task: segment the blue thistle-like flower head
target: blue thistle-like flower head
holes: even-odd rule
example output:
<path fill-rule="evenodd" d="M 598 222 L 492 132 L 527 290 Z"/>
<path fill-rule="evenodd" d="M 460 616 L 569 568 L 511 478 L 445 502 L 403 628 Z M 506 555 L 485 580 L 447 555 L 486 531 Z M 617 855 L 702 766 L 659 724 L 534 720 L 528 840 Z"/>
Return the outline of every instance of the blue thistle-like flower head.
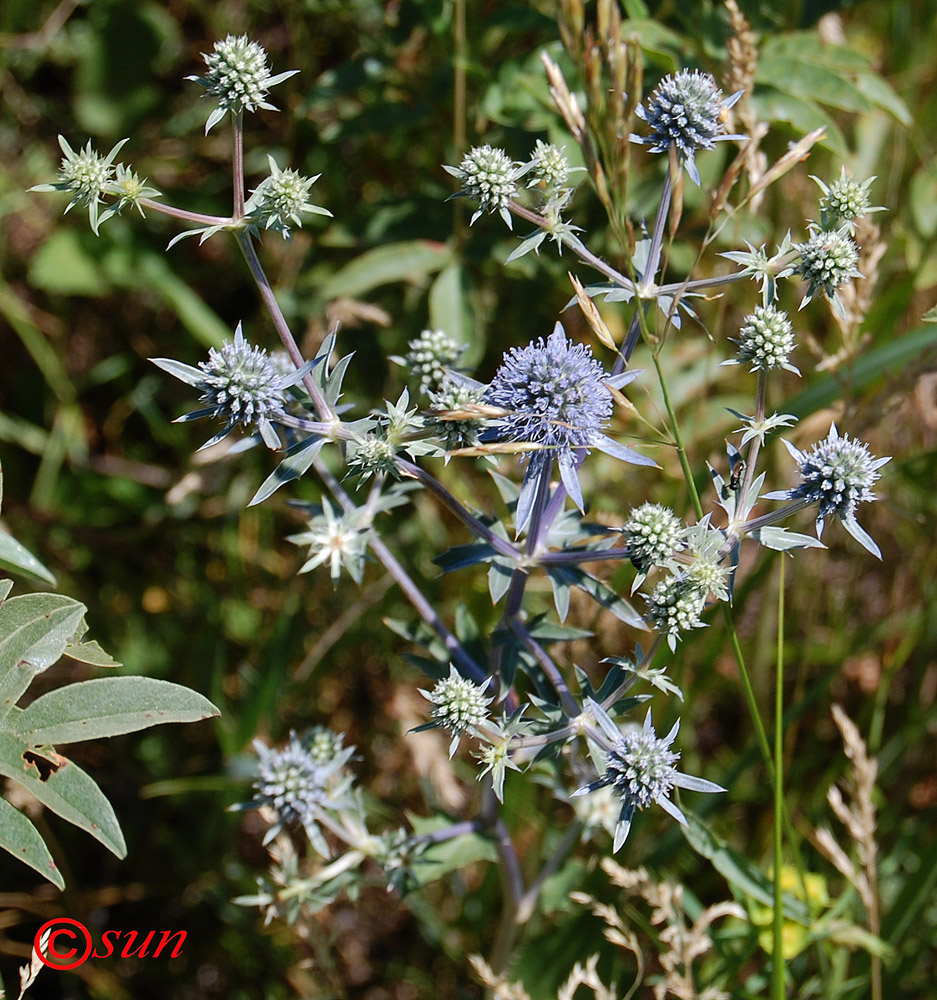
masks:
<path fill-rule="evenodd" d="M 786 313 L 770 304 L 766 306 L 756 306 L 753 312 L 746 317 L 740 329 L 738 338 L 729 338 L 739 345 L 738 358 L 722 362 L 726 364 L 751 363 L 750 372 L 766 372 L 778 369 L 784 369 L 799 374 L 799 370 L 789 363 L 788 357 L 795 345 L 792 325 Z"/>
<path fill-rule="evenodd" d="M 302 824 L 314 846 L 322 853 L 329 853 L 318 826 L 317 815 L 320 811 L 347 808 L 352 804 L 346 794 L 351 784 L 350 777 L 342 777 L 339 773 L 354 752 L 354 747 L 342 748 L 340 738 L 332 755 L 327 761 L 304 744 L 295 732 L 291 732 L 289 741 L 282 750 L 269 748 L 259 741 L 253 743 L 259 758 L 252 805 L 256 807 L 269 807 L 275 815 L 275 820 L 264 840 L 266 844 L 283 829 L 296 823 Z"/>
<path fill-rule="evenodd" d="M 688 575 L 681 575 L 668 578 L 659 582 L 651 594 L 646 598 L 648 605 L 647 619 L 655 628 L 666 636 L 669 646 L 673 651 L 682 632 L 706 626 L 700 617 L 704 609 L 707 591 Z"/>
<path fill-rule="evenodd" d="M 281 445 L 273 425 L 277 417 L 283 414 L 287 401 L 285 390 L 301 381 L 317 362 L 309 362 L 287 374 L 282 374 L 266 350 L 253 346 L 244 339 L 241 324 L 237 325 L 233 341 L 226 342 L 220 349 L 210 348 L 208 359 L 195 368 L 172 359 L 150 359 L 161 368 L 200 391 L 203 407 L 176 419 L 182 421 L 211 417 L 225 420 L 225 427 L 201 447 L 206 448 L 220 441 L 238 426 L 258 430 L 268 447 L 275 450 Z"/>
<path fill-rule="evenodd" d="M 204 76 L 195 75 L 185 78 L 207 87 L 207 95 L 216 99 L 219 105 L 210 115 L 205 128 L 206 133 L 230 111 L 236 115 L 246 110 L 254 113 L 258 108 L 275 111 L 276 107 L 266 100 L 268 90 L 299 72 L 294 70 L 272 76 L 267 65 L 267 54 L 263 47 L 246 36 L 229 35 L 223 40 L 216 42 L 211 53 L 202 53 L 208 68 Z"/>
<path fill-rule="evenodd" d="M 451 664 L 449 675 L 439 680 L 430 692 L 419 688 L 421 694 L 432 703 L 432 725 L 441 727 L 451 734 L 449 757 L 453 756 L 464 733 L 471 733 L 488 719 L 487 707 L 493 699 L 485 694 L 488 683 L 480 685 L 460 675 Z"/>
<path fill-rule="evenodd" d="M 650 709 L 642 727 L 632 726 L 622 731 L 596 701 L 587 698 L 587 705 L 611 745 L 607 752 L 605 772 L 599 779 L 572 793 L 577 796 L 609 785 L 622 802 L 615 832 L 613 851 L 617 852 L 627 838 L 635 812 L 656 803 L 681 824 L 686 824 L 685 814 L 668 798 L 673 787 L 707 793 L 724 792 L 724 788 L 712 782 L 676 771 L 676 765 L 681 753 L 670 749 L 680 726 L 676 723 L 666 737 L 658 737 L 653 727 Z"/>
<path fill-rule="evenodd" d="M 593 447 L 634 464 L 655 465 L 653 461 L 615 442 L 603 433 L 611 418 L 614 402 L 609 387 L 619 388 L 638 375 L 633 371 L 614 376 L 607 374 L 592 353 L 591 347 L 569 341 L 561 324 L 557 323 L 549 338 L 507 351 L 485 394 L 484 403 L 504 410 L 487 437 L 528 447 L 531 454 L 517 514 L 518 530 L 526 523 L 533 500 L 531 489 L 542 475 L 549 475 L 555 457 L 565 489 L 581 510 L 584 503 L 576 470 L 585 452 Z"/>
<path fill-rule="evenodd" d="M 809 452 L 800 450 L 784 439 L 785 446 L 798 465 L 801 479 L 799 484 L 789 491 L 778 491 L 764 495 L 768 499 L 798 500 L 819 505 L 816 523 L 817 536 L 821 537 L 826 517 L 832 516 L 841 520 L 846 530 L 870 552 L 881 559 L 880 548 L 856 521 L 855 512 L 859 503 L 878 499 L 870 488 L 880 477 L 878 470 L 889 461 L 890 457 L 874 458 L 864 443 L 849 438 L 848 434 L 840 436 L 834 423 L 827 438 L 815 444 Z"/>
<path fill-rule="evenodd" d="M 699 185 L 700 179 L 695 162 L 695 153 L 701 149 L 712 149 L 715 142 L 743 137 L 726 134 L 725 111 L 733 106 L 741 96 L 742 90 L 725 100 L 712 75 L 694 70 L 683 70 L 674 75 L 666 76 L 651 95 L 646 108 L 639 104 L 635 113 L 649 125 L 650 135 L 646 137 L 632 136 L 633 140 L 650 146 L 653 153 L 665 153 L 675 147 L 680 162 L 685 165 L 692 180 Z"/>
<path fill-rule="evenodd" d="M 633 510 L 629 519 L 621 530 L 629 552 L 629 558 L 639 572 L 645 573 L 653 566 L 662 564 L 677 551 L 685 547 L 684 527 L 671 508 L 648 502 Z"/>

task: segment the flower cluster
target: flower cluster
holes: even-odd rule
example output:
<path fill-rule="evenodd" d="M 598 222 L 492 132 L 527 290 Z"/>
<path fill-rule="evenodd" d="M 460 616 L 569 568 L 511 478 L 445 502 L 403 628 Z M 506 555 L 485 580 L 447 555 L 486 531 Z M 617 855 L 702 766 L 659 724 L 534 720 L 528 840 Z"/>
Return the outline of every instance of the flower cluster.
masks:
<path fill-rule="evenodd" d="M 819 504 L 816 523 L 817 536 L 821 536 L 826 518 L 832 516 L 841 520 L 846 530 L 870 552 L 881 559 L 880 548 L 857 523 L 855 513 L 859 503 L 878 499 L 870 488 L 880 476 L 878 470 L 889 461 L 891 457 L 873 458 L 866 445 L 845 435 L 840 436 L 834 423 L 826 439 L 819 442 L 809 451 L 801 451 L 785 440 L 787 449 L 798 465 L 801 482 L 791 490 L 773 492 L 765 495 L 767 499 L 785 499 Z"/>
<path fill-rule="evenodd" d="M 646 108 L 640 105 L 636 109 L 636 114 L 646 122 L 650 130 L 648 137 L 632 136 L 633 141 L 648 145 L 653 153 L 665 153 L 674 147 L 679 161 L 686 166 L 687 172 L 696 184 L 701 183 L 695 160 L 696 151 L 712 149 L 715 142 L 744 137 L 725 134 L 725 111 L 733 106 L 741 96 L 741 90 L 726 99 L 710 74 L 682 69 L 678 74 L 665 77 L 651 95 Z"/>
<path fill-rule="evenodd" d="M 687 574 L 681 574 L 661 580 L 646 599 L 648 604 L 647 616 L 650 623 L 667 638 L 670 649 L 675 649 L 680 633 L 705 626 L 700 617 L 705 607 L 706 596 L 710 588 L 705 589 Z"/>
<path fill-rule="evenodd" d="M 439 680 L 430 691 L 419 689 L 421 694 L 434 705 L 431 713 L 433 722 L 422 729 L 438 726 L 450 733 L 452 737 L 449 749 L 450 758 L 454 755 L 463 734 L 472 733 L 487 720 L 487 707 L 493 699 L 484 695 L 488 684 L 479 685 L 462 676 L 450 665 L 449 675 Z"/>
<path fill-rule="evenodd" d="M 429 393 L 441 388 L 446 377 L 446 370 L 456 364 L 465 350 L 465 345 L 452 338 L 442 329 L 424 329 L 417 338 L 408 342 L 408 351 L 405 357 L 391 359 L 404 366 L 415 376 L 419 376 L 421 391 Z"/>
<path fill-rule="evenodd" d="M 665 737 L 657 737 L 649 710 L 643 725 L 620 729 L 596 701 L 588 699 L 587 704 L 605 736 L 610 742 L 604 772 L 600 778 L 572 793 L 577 796 L 609 786 L 620 800 L 620 807 L 612 851 L 617 852 L 627 839 L 635 812 L 656 803 L 680 823 L 686 824 L 685 814 L 668 798 L 673 787 L 707 793 L 724 792 L 724 788 L 710 781 L 678 772 L 675 766 L 681 754 L 670 749 L 680 727 L 677 722 Z"/>
<path fill-rule="evenodd" d="M 115 174 L 114 159 L 129 139 L 122 139 L 103 157 L 96 152 L 89 141 L 80 152 L 75 152 L 65 138 L 59 134 L 58 141 L 64 155 L 62 160 L 58 179 L 52 183 L 33 186 L 29 191 L 42 192 L 65 191 L 73 195 L 65 210 L 66 214 L 74 207 L 88 207 L 91 228 L 97 236 L 100 225 L 118 210 L 114 206 L 99 213 L 103 195 L 110 192 L 111 181 Z"/>
<path fill-rule="evenodd" d="M 722 364 L 751 363 L 751 372 L 766 372 L 778 369 L 784 369 L 799 374 L 798 369 L 789 363 L 788 358 L 795 345 L 792 325 L 786 313 L 772 305 L 754 307 L 754 311 L 746 317 L 735 341 L 739 346 L 738 358 L 727 361 Z"/>
<path fill-rule="evenodd" d="M 235 115 L 241 115 L 245 110 L 253 112 L 260 108 L 274 111 L 278 109 L 266 100 L 268 90 L 299 72 L 294 70 L 271 76 L 267 63 L 267 54 L 263 47 L 246 36 L 229 35 L 224 40 L 216 42 L 211 53 L 202 53 L 208 68 L 204 75 L 195 75 L 185 78 L 207 87 L 207 96 L 217 99 L 218 107 L 210 114 L 205 127 L 206 134 L 230 111 Z"/>
<path fill-rule="evenodd" d="M 543 185 L 547 191 L 554 191 L 564 187 L 568 180 L 570 172 L 570 165 L 564 149 L 551 143 L 546 143 L 538 139 L 531 157 L 531 178 L 527 186 Z"/>
<path fill-rule="evenodd" d="M 339 516 L 325 497 L 321 500 L 321 512 L 309 520 L 306 531 L 288 537 L 295 545 L 309 545 L 309 556 L 300 569 L 300 573 L 308 572 L 322 564 L 329 563 L 332 582 L 338 581 L 343 567 L 359 584 L 362 578 L 370 530 L 365 513 L 359 509 L 349 514 Z"/>
<path fill-rule="evenodd" d="M 637 376 L 633 371 L 613 376 L 607 374 L 592 353 L 591 347 L 569 341 L 561 324 L 557 323 L 552 334 L 523 348 L 513 348 L 506 354 L 483 398 L 486 403 L 503 411 L 488 436 L 493 439 L 532 447 L 530 457 L 516 517 L 519 531 L 527 523 L 537 487 L 544 475 L 548 478 L 556 460 L 564 487 L 579 508 L 583 509 L 584 502 L 577 474 L 578 466 L 588 449 L 594 448 L 633 464 L 654 465 L 653 461 L 614 441 L 603 433 L 612 416 L 613 398 L 608 386 L 619 388 Z"/>
<path fill-rule="evenodd" d="M 172 359 L 159 358 L 151 360 L 172 375 L 201 391 L 203 407 L 177 419 L 183 421 L 209 417 L 225 420 L 225 427 L 201 447 L 206 448 L 220 441 L 238 426 L 257 429 L 268 447 L 276 450 L 281 444 L 273 425 L 283 413 L 287 402 L 285 390 L 301 381 L 313 367 L 313 361 L 287 375 L 280 374 L 265 349 L 251 345 L 244 339 L 241 324 L 237 325 L 233 341 L 226 342 L 221 349 L 211 348 L 208 359 L 195 368 Z"/>
<path fill-rule="evenodd" d="M 648 502 L 633 510 L 629 519 L 622 529 L 631 562 L 639 572 L 646 573 L 651 567 L 662 564 L 684 546 L 682 524 L 671 508 Z"/>
<path fill-rule="evenodd" d="M 809 239 L 795 247 L 801 259 L 795 271 L 808 282 L 808 290 L 801 304 L 802 309 L 818 292 L 823 292 L 837 311 L 842 312 L 843 308 L 837 293 L 839 287 L 854 277 L 863 277 L 857 268 L 858 260 L 858 248 L 845 228 L 833 231 L 816 230 Z"/>
<path fill-rule="evenodd" d="M 253 743 L 259 758 L 253 806 L 271 808 L 275 818 L 265 837 L 266 844 L 286 827 L 299 822 L 321 854 L 327 854 L 317 817 L 324 811 L 349 808 L 352 803 L 348 795 L 353 779 L 339 774 L 354 752 L 354 747 L 340 748 L 341 739 L 332 758 L 323 761 L 319 755 L 314 755 L 295 732 L 291 732 L 289 741 L 282 750 L 269 748 L 258 740 Z"/>
<path fill-rule="evenodd" d="M 874 212 L 883 211 L 882 206 L 870 206 L 870 189 L 875 177 L 862 181 L 857 180 L 846 173 L 845 167 L 841 167 L 841 175 L 830 186 L 817 177 L 812 178 L 818 185 L 823 193 L 820 201 L 821 217 L 821 229 L 828 231 L 845 226 L 850 233 L 854 232 L 856 220 Z"/>
<path fill-rule="evenodd" d="M 279 232 L 285 239 L 290 237 L 289 225 L 302 226 L 302 213 L 310 213 L 332 217 L 332 213 L 326 209 L 308 202 L 308 196 L 311 188 L 320 175 L 306 177 L 291 169 L 280 170 L 273 156 L 267 156 L 271 174 L 258 185 L 245 205 L 245 213 L 250 224 Z"/>
<path fill-rule="evenodd" d="M 465 155 L 458 167 L 444 165 L 444 169 L 459 180 L 462 186 L 460 194 L 469 197 L 478 202 L 479 207 L 472 217 L 472 224 L 485 212 L 499 214 L 509 229 L 513 227 L 508 205 L 517 192 L 517 182 L 530 168 L 530 164 L 521 164 L 511 160 L 505 150 L 487 145 L 474 147 Z"/>

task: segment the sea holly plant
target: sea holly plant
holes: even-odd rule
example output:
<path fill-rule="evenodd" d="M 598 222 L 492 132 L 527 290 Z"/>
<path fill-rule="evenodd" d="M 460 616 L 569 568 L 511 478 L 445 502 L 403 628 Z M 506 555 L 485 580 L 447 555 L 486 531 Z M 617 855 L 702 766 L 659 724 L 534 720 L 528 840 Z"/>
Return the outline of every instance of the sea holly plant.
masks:
<path fill-rule="evenodd" d="M 113 807 L 90 775 L 60 751 L 68 745 L 133 732 L 164 723 L 200 721 L 220 714 L 206 698 L 189 689 L 166 681 L 137 676 L 103 677 L 69 683 L 44 693 L 22 705 L 34 680 L 63 657 L 72 663 L 107 669 L 120 667 L 94 640 L 87 640 L 86 607 L 69 596 L 41 592 L 10 597 L 13 580 L 0 579 L 0 774 L 18 785 L 49 810 L 90 834 L 120 859 L 126 856 L 127 848 Z M 29 817 L 6 799 L 0 796 L 0 846 L 61 889 L 65 882 L 42 836 Z M 5 562 L 17 571 L 47 580 L 47 571 L 21 548 L 13 552 L 7 542 Z"/>
<path fill-rule="evenodd" d="M 604 177 L 626 176 L 632 161 L 661 180 L 656 215 L 645 239 L 613 217 L 613 230 L 623 238 L 615 256 L 590 249 L 572 219 L 573 171 L 562 145 L 534 141 L 525 160 L 485 141 L 445 169 L 475 208 L 472 225 L 496 214 L 512 229 L 515 216 L 536 228 L 509 256 L 542 251 L 547 236 L 572 267 L 599 274 L 600 285 L 573 281 L 577 301 L 606 358 L 563 325 L 521 332 L 493 370 L 474 378 L 460 367 L 464 347 L 444 330 L 425 330 L 396 361 L 410 373 L 413 390 L 358 414 L 341 396 L 351 356 L 338 356 L 339 337 L 332 331 L 313 360 L 304 358 L 263 268 L 257 242 L 268 229 L 287 240 L 303 213 L 328 214 L 307 201 L 312 182 L 271 161 L 271 175 L 245 196 L 243 114 L 267 108 L 266 90 L 291 74 L 270 75 L 266 53 L 243 37 L 219 43 L 200 82 L 216 102 L 209 129 L 231 112 L 232 214 L 202 216 L 141 195 L 137 204 L 193 225 L 179 235 L 232 234 L 287 358 L 282 366 L 239 325 L 231 340 L 196 368 L 165 357 L 154 363 L 195 390 L 198 408 L 179 419 L 209 418 L 221 426 L 210 445 L 237 431 L 285 454 L 251 501 L 262 503 L 291 481 L 314 473 L 323 486 L 319 503 L 300 505 L 307 527 L 290 539 L 306 550 L 300 570 L 363 582 L 370 562 L 380 563 L 413 607 L 418 622 L 391 622 L 433 684 L 422 688 L 428 719 L 414 730 L 443 730 L 450 755 L 467 754 L 480 786 L 465 814 L 377 830 L 380 819 L 355 784 L 353 754 L 339 735 L 319 728 L 292 735 L 282 749 L 258 743 L 256 779 L 249 802 L 267 821 L 272 867 L 255 894 L 238 902 L 262 907 L 267 918 L 301 922 L 379 867 L 388 887 L 409 892 L 449 872 L 459 860 L 495 857 L 504 872 L 504 911 L 492 950 L 491 968 L 502 971 L 549 878 L 583 840 L 607 836 L 603 850 L 624 851 L 638 813 L 655 804 L 699 843 L 692 811 L 699 793 L 733 795 L 710 779 L 680 772 L 675 700 L 686 697 L 664 669 L 692 631 L 722 622 L 739 651 L 731 614 L 742 545 L 783 552 L 823 545 L 819 538 L 792 530 L 801 511 L 814 507 L 817 533 L 832 516 L 873 555 L 881 554 L 855 518 L 886 461 L 834 427 L 812 450 L 788 445 L 801 481 L 766 494 L 762 455 L 782 428 L 794 435 L 795 417 L 768 409 L 779 378 L 796 373 L 797 328 L 781 304 L 781 281 L 798 282 L 804 307 L 821 295 L 840 311 L 839 290 L 860 273 L 852 226 L 868 208 L 868 183 L 841 180 L 821 189 L 820 222 L 804 220 L 804 241 L 726 251 L 731 273 L 667 280 L 665 238 L 680 228 L 683 173 L 700 185 L 700 163 L 721 144 L 750 142 L 726 125 L 741 92 L 725 97 L 712 74 L 690 67 L 663 77 L 642 102 L 622 90 L 624 80 L 641 81 L 640 52 L 623 42 L 614 4 L 601 3 L 610 41 L 606 62 L 626 114 L 615 143 L 598 142 L 555 61 L 543 58 L 553 98 L 601 201 L 614 217 L 617 209 Z M 712 493 L 701 495 L 667 384 L 662 354 L 675 329 L 685 336 L 711 292 L 751 282 L 751 312 L 718 346 L 754 377 L 752 413 L 732 411 L 739 422 L 720 468 L 711 468 Z M 466 540 L 436 557 L 442 571 L 484 571 L 495 612 L 492 627 L 480 627 L 463 602 L 452 622 L 446 622 L 382 536 L 386 511 L 405 506 L 420 489 L 458 522 Z M 620 460 L 621 475 L 650 477 L 668 449 L 677 455 L 693 508 L 689 519 L 650 498 L 608 525 L 589 518 L 596 451 Z M 529 777 L 551 788 L 554 809 L 577 817 L 546 857 L 523 858 L 503 807 L 513 782 Z M 591 673 L 569 661 L 568 644 L 591 634 L 568 623 L 573 593 L 623 622 L 630 647 Z M 442 477 L 446 462 L 477 460 L 497 491 L 492 504 L 455 496 Z M 703 251 L 719 227 L 719 212 L 740 212 L 757 186 L 775 182 L 803 157 L 803 142 L 729 203 L 737 173 L 729 175 Z M 737 653 L 742 688 L 774 786 L 779 825 L 783 812 L 781 761 L 772 756 L 742 655 Z M 628 395 L 655 378 L 666 410 L 666 429 L 640 437 L 651 423 Z M 107 175 L 76 189 L 63 172 L 59 185 L 90 203 L 118 197 Z M 626 332 L 616 341 L 595 303 L 628 308 Z M 585 47 L 583 23 L 565 20 L 562 37 L 575 62 Z M 620 593 L 603 570 L 609 565 L 632 576 Z M 657 735 L 648 701 L 654 698 L 656 717 L 670 716 L 665 736 Z M 780 930 L 775 940 L 773 975 L 782 975 Z M 631 366 L 638 344 L 649 361 L 645 372 Z"/>

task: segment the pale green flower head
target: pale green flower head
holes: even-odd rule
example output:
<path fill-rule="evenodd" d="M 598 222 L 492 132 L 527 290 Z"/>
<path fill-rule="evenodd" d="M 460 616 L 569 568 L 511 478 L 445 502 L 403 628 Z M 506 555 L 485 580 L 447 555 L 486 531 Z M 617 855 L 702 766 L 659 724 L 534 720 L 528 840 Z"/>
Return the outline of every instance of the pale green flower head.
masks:
<path fill-rule="evenodd" d="M 293 69 L 272 77 L 267 64 L 267 53 L 259 44 L 250 40 L 246 35 L 236 36 L 230 34 L 223 40 L 215 43 L 213 51 L 203 55 L 208 68 L 204 75 L 193 75 L 186 78 L 207 88 L 207 96 L 215 98 L 219 104 L 206 121 L 205 134 L 229 112 L 240 116 L 245 110 L 253 112 L 260 108 L 274 111 L 279 110 L 266 100 L 268 90 L 299 72 Z"/>
<path fill-rule="evenodd" d="M 286 239 L 290 239 L 290 224 L 302 228 L 302 213 L 308 213 L 332 217 L 332 213 L 326 209 L 311 203 L 308 198 L 311 187 L 320 175 L 306 177 L 291 169 L 281 170 L 272 156 L 267 156 L 271 174 L 258 185 L 245 205 L 245 212 L 249 224 L 278 232 Z"/>
<path fill-rule="evenodd" d="M 76 153 L 63 136 L 59 135 L 57 139 L 64 154 L 58 179 L 52 183 L 33 186 L 29 191 L 40 192 L 67 191 L 73 196 L 65 210 L 66 214 L 74 207 L 88 207 L 91 229 L 97 235 L 101 224 L 118 211 L 118 207 L 111 207 L 99 213 L 103 195 L 112 193 L 112 179 L 115 174 L 114 159 L 129 139 L 121 139 L 104 158 L 96 152 L 89 141 L 81 151 Z"/>

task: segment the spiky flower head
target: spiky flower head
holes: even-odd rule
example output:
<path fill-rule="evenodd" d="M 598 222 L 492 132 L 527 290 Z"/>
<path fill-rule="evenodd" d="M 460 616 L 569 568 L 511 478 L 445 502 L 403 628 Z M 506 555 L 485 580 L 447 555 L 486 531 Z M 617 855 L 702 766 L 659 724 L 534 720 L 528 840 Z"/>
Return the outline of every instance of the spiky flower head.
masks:
<path fill-rule="evenodd" d="M 646 572 L 652 567 L 663 563 L 684 546 L 683 535 L 684 527 L 671 508 L 648 502 L 633 510 L 631 516 L 622 530 L 632 564 L 641 572 Z"/>
<path fill-rule="evenodd" d="M 397 475 L 397 448 L 384 429 L 380 430 L 366 434 L 349 443 L 347 456 L 350 467 L 360 472 L 362 483 L 375 474 L 384 474 Z"/>
<path fill-rule="evenodd" d="M 485 212 L 498 213 L 508 227 L 512 229 L 512 219 L 507 205 L 517 192 L 517 180 L 531 168 L 531 164 L 521 164 L 512 160 L 504 150 L 487 144 L 474 147 L 465 155 L 458 167 L 444 165 L 445 170 L 460 181 L 462 188 L 460 193 L 478 202 L 479 207 L 472 217 L 471 225 Z"/>
<path fill-rule="evenodd" d="M 448 451 L 475 446 L 478 442 L 483 423 L 482 417 L 475 415 L 484 397 L 485 387 L 446 376 L 437 392 L 430 392 L 430 413 L 440 415 L 432 419 L 432 425 L 441 438 L 444 447 Z"/>
<path fill-rule="evenodd" d="M 826 517 L 835 517 L 841 520 L 846 530 L 870 552 L 881 559 L 880 548 L 857 523 L 855 513 L 859 503 L 878 499 L 870 488 L 880 477 L 878 470 L 889 461 L 891 457 L 875 458 L 870 454 L 867 445 L 846 435 L 840 436 L 834 423 L 827 438 L 815 444 L 809 452 L 800 450 L 784 439 L 788 451 L 797 463 L 800 475 L 800 483 L 789 491 L 778 491 L 764 495 L 769 499 L 785 499 L 819 504 L 816 523 L 817 536 L 821 537 Z"/>
<path fill-rule="evenodd" d="M 404 358 L 395 360 L 407 367 L 414 375 L 418 375 L 420 380 L 420 391 L 431 392 L 440 388 L 446 377 L 446 369 L 455 365 L 465 350 L 466 345 L 454 339 L 441 329 L 424 329 L 417 338 L 408 342 L 408 352 Z"/>
<path fill-rule="evenodd" d="M 811 177 L 823 191 L 820 203 L 822 229 L 829 231 L 845 226 L 850 234 L 854 232 L 856 220 L 870 213 L 885 210 L 880 206 L 870 206 L 870 189 L 875 177 L 862 181 L 857 180 L 846 173 L 845 167 L 841 167 L 841 175 L 829 186 L 816 176 Z"/>
<path fill-rule="evenodd" d="M 452 737 L 449 749 L 450 759 L 455 753 L 462 735 L 476 731 L 488 718 L 487 707 L 493 699 L 485 695 L 488 684 L 479 685 L 459 674 L 451 664 L 449 675 L 439 680 L 430 692 L 419 688 L 421 694 L 434 705 L 431 712 L 434 725 L 445 729 Z"/>
<path fill-rule="evenodd" d="M 204 76 L 195 75 L 185 78 L 199 83 L 207 89 L 207 96 L 217 99 L 218 106 L 210 115 L 205 128 L 206 133 L 230 111 L 237 116 L 245 111 L 255 112 L 258 108 L 275 111 L 276 107 L 266 100 L 268 90 L 299 72 L 294 70 L 271 76 L 267 63 L 267 54 L 263 47 L 246 36 L 229 35 L 223 40 L 216 42 L 211 53 L 202 55 L 208 67 Z"/>
<path fill-rule="evenodd" d="M 538 139 L 531 157 L 531 177 L 527 187 L 533 187 L 542 183 L 548 192 L 564 187 L 567 182 L 570 171 L 570 165 L 563 148 L 551 143 L 546 143 Z"/>
<path fill-rule="evenodd" d="M 309 545 L 309 556 L 298 572 L 308 572 L 322 564 L 329 563 L 333 583 L 339 579 L 342 568 L 346 569 L 356 582 L 361 582 L 371 526 L 366 520 L 368 513 L 363 507 L 339 516 L 327 499 L 323 498 L 321 502 L 321 513 L 310 518 L 306 531 L 287 537 L 296 545 Z"/>
<path fill-rule="evenodd" d="M 325 726 L 317 725 L 309 728 L 301 735 L 301 744 L 315 763 L 323 766 L 329 764 L 343 749 L 344 734 L 337 733 Z"/>
<path fill-rule="evenodd" d="M 118 214 L 127 206 L 135 207 L 141 216 L 145 216 L 141 200 L 149 198 L 155 198 L 161 195 L 158 189 L 148 186 L 146 178 L 142 179 L 130 168 L 123 164 L 116 164 L 114 179 L 106 186 L 107 193 L 119 198 L 115 210 Z"/>
<path fill-rule="evenodd" d="M 584 503 L 576 469 L 585 451 L 593 447 L 634 464 L 653 465 L 653 461 L 614 441 L 603 433 L 613 413 L 613 398 L 608 386 L 619 388 L 638 375 L 633 371 L 614 376 L 607 374 L 593 355 L 591 347 L 568 340 L 561 324 L 557 324 L 545 343 L 542 338 L 522 348 L 513 348 L 505 354 L 485 395 L 485 402 L 504 411 L 488 435 L 493 439 L 514 443 L 531 452 L 524 487 L 533 487 L 542 473 L 549 474 L 555 457 L 566 491 L 581 510 Z M 528 504 L 534 498 L 522 490 L 517 517 L 519 527 L 525 524 L 530 512 Z"/>
<path fill-rule="evenodd" d="M 195 368 L 172 359 L 156 358 L 149 360 L 176 377 L 201 391 L 203 407 L 177 418 L 179 422 L 209 417 L 225 420 L 224 428 L 203 445 L 200 450 L 219 442 L 238 426 L 258 430 L 268 447 L 276 450 L 281 444 L 273 425 L 283 413 L 287 402 L 285 390 L 301 381 L 317 362 L 310 362 L 286 375 L 280 374 L 265 349 L 253 346 L 245 339 L 239 322 L 233 341 L 225 342 L 220 349 L 210 348 L 208 359 Z"/>
<path fill-rule="evenodd" d="M 792 325 L 786 313 L 772 305 L 754 307 L 754 311 L 746 317 L 740 329 L 738 338 L 732 338 L 739 346 L 738 357 L 722 363 L 726 364 L 751 363 L 750 371 L 772 371 L 780 368 L 800 374 L 798 369 L 789 363 L 788 358 L 795 345 Z"/>
<path fill-rule="evenodd" d="M 801 304 L 801 309 L 819 292 L 823 292 L 837 311 L 842 312 L 843 308 L 837 293 L 838 287 L 855 277 L 863 277 L 857 269 L 858 251 L 855 243 L 846 230 L 846 228 L 830 231 L 818 230 L 806 241 L 794 246 L 800 255 L 800 262 L 794 270 L 809 282 L 808 290 Z"/>
<path fill-rule="evenodd" d="M 621 802 L 613 849 L 616 853 L 627 839 L 635 812 L 656 803 L 681 824 L 686 824 L 685 815 L 668 797 L 674 787 L 706 793 L 724 792 L 724 788 L 712 782 L 676 771 L 676 765 L 681 753 L 670 749 L 679 729 L 679 723 L 675 724 L 666 737 L 658 737 L 653 727 L 650 709 L 641 727 L 633 725 L 623 730 L 619 728 L 598 703 L 590 698 L 587 702 L 610 745 L 607 751 L 605 771 L 599 779 L 573 793 L 578 796 L 610 785 Z"/>
<path fill-rule="evenodd" d="M 685 575 L 670 577 L 658 583 L 653 592 L 646 598 L 648 605 L 647 617 L 652 626 L 666 636 L 669 646 L 673 651 L 682 632 L 705 626 L 700 616 L 705 606 L 706 591 L 702 591 L 695 581 Z"/>
<path fill-rule="evenodd" d="M 651 146 L 651 152 L 664 153 L 675 147 L 680 162 L 686 165 L 687 171 L 695 183 L 701 183 L 695 160 L 697 150 L 713 148 L 715 142 L 742 137 L 726 134 L 726 110 L 734 105 L 741 96 L 742 90 L 726 99 L 711 74 L 694 70 L 682 70 L 675 75 L 666 76 L 651 95 L 646 108 L 639 104 L 635 113 L 649 125 L 650 135 L 646 137 L 632 136 L 633 140 Z"/>
<path fill-rule="evenodd" d="M 263 842 L 268 843 L 283 829 L 297 823 L 302 824 L 314 846 L 322 853 L 328 853 L 316 818 L 321 811 L 346 808 L 351 804 L 346 795 L 351 783 L 350 777 L 343 778 L 338 774 L 354 752 L 354 747 L 339 749 L 331 758 L 323 762 L 312 755 L 295 732 L 291 732 L 289 742 L 280 750 L 266 747 L 260 740 L 253 742 L 259 759 L 253 804 L 258 807 L 269 807 L 275 815 L 275 820 Z"/>
<path fill-rule="evenodd" d="M 308 197 L 311 188 L 320 175 L 306 177 L 291 169 L 280 170 L 273 156 L 268 156 L 270 175 L 262 181 L 252 193 L 245 205 L 245 213 L 250 224 L 279 232 L 287 240 L 290 236 L 290 224 L 302 228 L 302 213 L 309 213 L 332 217 L 332 212 L 309 202 Z"/>
<path fill-rule="evenodd" d="M 63 154 L 58 178 L 53 183 L 33 186 L 28 190 L 38 192 L 67 191 L 72 197 L 65 210 L 66 214 L 74 207 L 87 207 L 89 211 L 89 220 L 93 231 L 97 236 L 100 224 L 117 212 L 116 206 L 106 209 L 103 213 L 99 213 L 103 195 L 110 193 L 111 182 L 116 170 L 113 160 L 129 139 L 123 139 L 114 145 L 108 154 L 103 157 L 94 150 L 90 141 L 77 154 L 63 136 L 59 134 L 58 141 Z"/>

